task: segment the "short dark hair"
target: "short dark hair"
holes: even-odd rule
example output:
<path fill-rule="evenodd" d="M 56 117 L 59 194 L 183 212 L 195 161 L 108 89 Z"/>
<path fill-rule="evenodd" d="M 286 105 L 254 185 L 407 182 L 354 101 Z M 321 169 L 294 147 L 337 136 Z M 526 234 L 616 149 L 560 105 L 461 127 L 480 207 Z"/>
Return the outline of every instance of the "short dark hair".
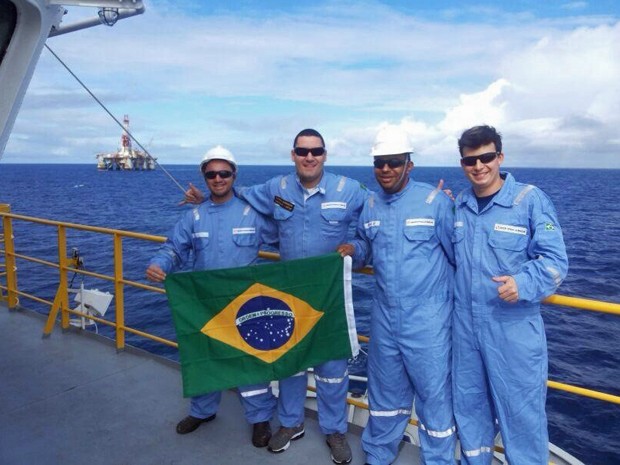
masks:
<path fill-rule="evenodd" d="M 474 150 L 484 145 L 494 143 L 497 152 L 502 152 L 502 142 L 501 135 L 494 127 L 487 125 L 483 125 L 479 126 L 476 126 L 464 131 L 458 141 L 459 152 L 462 158 L 463 156 L 463 149 L 472 149 Z"/>
<path fill-rule="evenodd" d="M 317 131 L 314 129 L 308 128 L 299 132 L 294 139 L 293 147 L 295 147 L 299 137 L 316 137 L 320 138 L 322 144 L 324 148 L 325 147 L 325 143 L 323 138 L 321 134 Z"/>

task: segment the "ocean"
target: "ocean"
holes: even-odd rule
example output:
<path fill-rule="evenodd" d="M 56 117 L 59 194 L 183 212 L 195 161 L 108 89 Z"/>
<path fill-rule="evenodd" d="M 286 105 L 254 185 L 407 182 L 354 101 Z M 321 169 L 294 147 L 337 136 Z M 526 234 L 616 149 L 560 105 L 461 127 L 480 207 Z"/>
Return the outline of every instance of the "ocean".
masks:
<path fill-rule="evenodd" d="M 165 236 L 187 206 L 177 206 L 183 194 L 160 170 L 145 172 L 99 172 L 94 165 L 40 165 L 0 163 L 0 203 L 10 203 L 12 212 L 17 214 Z M 543 189 L 554 201 L 563 230 L 570 261 L 569 275 L 557 293 L 620 303 L 620 252 L 614 242 L 620 237 L 620 170 L 525 169 L 505 167 L 520 181 L 534 184 Z M 620 320 L 617 316 L 545 305 L 543 309 L 549 348 L 549 376 L 552 380 L 620 395 L 620 354 L 618 348 Z M 617 465 L 620 461 L 620 406 L 549 389 L 547 405 L 551 442 L 571 453 L 588 465 Z M 126 325 L 175 340 L 171 317 L 164 296 L 126 287 L 125 292 Z M 81 232 L 69 232 L 67 248 L 77 247 L 87 270 L 111 275 L 112 239 Z M 15 222 L 14 231 L 17 252 L 53 261 L 57 260 L 56 234 L 50 228 Z M 18 264 L 18 282 L 21 290 L 53 300 L 58 280 L 57 271 L 21 260 Z M 144 269 L 158 245 L 135 240 L 125 240 L 123 263 L 125 279 L 144 282 Z M 435 185 L 441 177 L 448 187 L 457 192 L 468 186 L 460 168 L 422 168 L 414 168 L 412 178 Z M 372 277 L 357 274 L 354 279 L 354 296 L 359 330 L 363 335 L 367 331 L 372 292 Z M 292 170 L 292 166 L 241 166 L 236 185 L 251 185 Z M 371 167 L 328 167 L 330 171 L 358 179 L 374 191 L 378 189 Z M 164 167 L 184 186 L 191 182 L 204 189 L 204 183 L 196 166 L 181 165 Z M 175 349 L 128 334 L 126 342 L 175 359 Z M 82 279 L 85 287 L 113 292 L 112 283 L 94 278 L 75 276 L 72 284 L 77 287 Z M 364 373 L 364 357 L 352 361 L 351 372 Z M 49 310 L 42 305 L 22 298 L 22 304 L 42 312 Z M 111 335 L 109 328 L 99 327 L 99 333 Z M 114 318 L 112 308 L 105 318 Z"/>

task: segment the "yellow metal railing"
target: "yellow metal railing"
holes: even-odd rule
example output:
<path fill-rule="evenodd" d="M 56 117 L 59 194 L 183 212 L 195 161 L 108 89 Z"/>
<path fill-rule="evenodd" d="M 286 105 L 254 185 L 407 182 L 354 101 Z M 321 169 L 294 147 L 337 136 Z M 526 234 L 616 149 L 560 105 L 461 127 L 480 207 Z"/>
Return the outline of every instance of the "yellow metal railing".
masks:
<path fill-rule="evenodd" d="M 125 279 L 123 275 L 123 238 L 129 238 L 157 242 L 166 241 L 163 237 L 125 231 L 50 220 L 9 213 L 8 206 L 1 206 L 0 213 L 3 220 L 4 242 L 4 254 L 6 270 L 6 286 L 0 285 L 0 289 L 6 290 L 8 308 L 17 307 L 18 296 L 25 297 L 40 303 L 50 305 L 51 309 L 43 331 L 45 337 L 51 333 L 57 317 L 60 311 L 61 327 L 66 330 L 69 326 L 69 318 L 71 314 L 90 319 L 102 324 L 114 327 L 117 351 L 125 348 L 125 333 L 129 332 L 176 348 L 176 342 L 125 326 L 124 295 L 125 286 L 131 286 L 163 293 L 162 289 Z M 69 308 L 68 285 L 68 275 L 72 272 L 114 282 L 115 308 L 115 321 L 110 321 L 77 311 Z M 67 255 L 67 230 L 83 231 L 112 236 L 113 243 L 114 274 L 109 275 L 87 271 L 79 268 Z M 13 236 L 13 219 L 47 226 L 55 228 L 57 237 L 58 263 L 56 263 L 15 252 Z M 53 302 L 19 290 L 17 285 L 16 258 L 54 268 L 59 269 L 59 285 Z"/>
<path fill-rule="evenodd" d="M 126 231 L 49 220 L 10 213 L 9 205 L 0 204 L 0 214 L 3 226 L 3 239 L 4 271 L 0 273 L 0 278 L 5 278 L 6 285 L 0 284 L 0 297 L 5 290 L 5 299 L 9 308 L 16 308 L 18 301 L 18 295 L 50 306 L 51 310 L 44 328 L 44 335 L 50 335 L 59 311 L 61 315 L 61 327 L 66 330 L 69 326 L 69 316 L 72 314 L 90 319 L 102 324 L 115 327 L 116 350 L 122 350 L 125 345 L 125 334 L 128 332 L 173 347 L 178 347 L 175 342 L 125 325 L 124 298 L 125 285 L 162 294 L 166 292 L 161 288 L 126 279 L 123 275 L 123 238 L 129 238 L 159 243 L 166 241 L 164 237 Z M 69 308 L 68 287 L 68 273 L 75 273 L 113 282 L 115 297 L 115 321 L 107 320 Z M 109 275 L 83 270 L 71 257 L 67 257 L 67 230 L 76 230 L 108 235 L 113 237 L 114 274 Z M 48 261 L 15 252 L 12 220 L 16 220 L 54 227 L 57 233 L 58 263 Z M 18 290 L 17 284 L 16 259 L 24 260 L 59 269 L 59 287 L 53 302 Z M 620 315 L 620 304 L 553 294 L 543 302 L 548 304 L 606 313 Z M 551 388 L 613 403 L 620 404 L 620 397 L 610 394 L 549 380 L 547 385 Z M 260 252 L 261 257 L 274 260 L 280 259 L 277 253 Z M 356 406 L 367 408 L 366 404 L 352 400 Z M 361 271 L 366 274 L 373 273 L 369 267 Z M 369 337 L 359 336 L 360 341 L 367 342 Z"/>
<path fill-rule="evenodd" d="M 2 282 L 2 280 L 6 280 L 6 276 L 7 274 L 5 270 L 5 265 L 4 263 L 0 263 L 0 282 Z M 8 300 L 7 298 L 4 294 L 4 290 L 0 287 L 0 302 Z M 3 235 L 0 235 L 0 242 L 3 242 Z"/>

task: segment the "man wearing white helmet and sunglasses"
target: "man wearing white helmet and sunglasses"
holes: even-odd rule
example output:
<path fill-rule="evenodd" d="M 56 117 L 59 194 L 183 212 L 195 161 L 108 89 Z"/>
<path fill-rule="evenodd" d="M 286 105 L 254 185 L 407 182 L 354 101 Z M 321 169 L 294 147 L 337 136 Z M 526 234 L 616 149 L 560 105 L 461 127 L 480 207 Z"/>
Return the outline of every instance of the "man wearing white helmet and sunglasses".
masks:
<path fill-rule="evenodd" d="M 257 212 L 246 202 L 234 196 L 233 187 L 237 172 L 237 164 L 232 153 L 220 145 L 208 150 L 200 165 L 200 170 L 205 179 L 210 195 L 206 201 L 183 214 L 171 234 L 150 263 L 146 271 L 146 278 L 155 282 L 162 282 L 168 273 L 180 270 L 193 256 L 192 271 L 246 266 L 255 263 L 260 246 L 277 242 L 277 231 L 273 222 Z M 244 408 L 247 421 L 253 425 L 252 444 L 257 447 L 266 447 L 271 437 L 270 421 L 275 410 L 276 402 L 268 383 L 256 385 L 239 387 L 240 400 Z M 178 423 L 176 430 L 178 434 L 186 434 L 195 430 L 202 424 L 215 419 L 222 392 L 214 392 L 191 398 L 190 414 Z"/>
<path fill-rule="evenodd" d="M 356 238 L 352 243 L 339 245 L 338 250 L 342 255 L 352 255 L 355 269 L 372 262 L 376 281 L 376 292 L 372 309 L 368 360 L 369 420 L 362 437 L 362 444 L 368 464 L 390 464 L 396 459 L 400 442 L 410 417 L 413 403 L 420 422 L 419 431 L 422 460 L 426 465 L 454 464 L 456 439 L 451 396 L 451 323 L 453 303 L 452 290 L 454 257 L 452 244 L 453 202 L 439 187 L 412 181 L 409 176 L 414 166 L 410 158 L 413 151 L 406 131 L 389 125 L 379 132 L 371 151 L 374 161 L 374 174 L 383 192 L 371 195 L 364 205 L 358 224 Z"/>

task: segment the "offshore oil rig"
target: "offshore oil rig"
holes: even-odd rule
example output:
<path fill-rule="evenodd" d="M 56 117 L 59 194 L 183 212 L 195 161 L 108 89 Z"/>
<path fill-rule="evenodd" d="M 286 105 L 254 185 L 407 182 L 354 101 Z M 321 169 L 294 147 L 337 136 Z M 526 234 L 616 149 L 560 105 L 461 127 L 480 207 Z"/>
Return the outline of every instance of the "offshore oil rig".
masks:
<path fill-rule="evenodd" d="M 98 170 L 151 170 L 155 169 L 155 159 L 149 155 L 142 151 L 133 149 L 131 139 L 128 134 L 129 123 L 129 119 L 128 115 L 124 115 L 123 123 L 124 129 L 121 138 L 121 143 L 119 149 L 113 153 L 100 153 L 96 155 L 97 163 Z"/>

